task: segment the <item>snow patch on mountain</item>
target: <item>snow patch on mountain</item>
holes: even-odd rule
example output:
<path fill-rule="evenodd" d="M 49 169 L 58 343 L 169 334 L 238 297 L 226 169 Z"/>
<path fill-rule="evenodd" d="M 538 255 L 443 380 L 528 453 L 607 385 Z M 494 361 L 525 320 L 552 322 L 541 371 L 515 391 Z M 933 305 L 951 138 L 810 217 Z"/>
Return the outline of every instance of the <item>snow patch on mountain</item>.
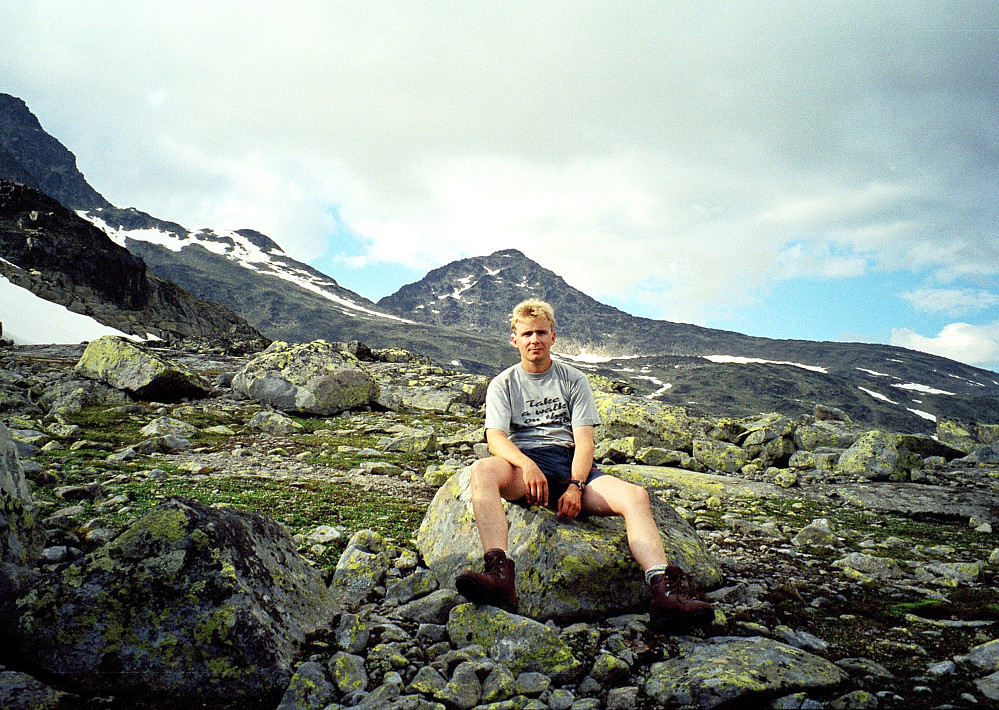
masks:
<path fill-rule="evenodd" d="M 137 336 L 127 334 L 99 322 L 88 316 L 70 311 L 66 307 L 46 300 L 0 276 L 0 301 L 3 305 L 2 321 L 4 338 L 12 340 L 16 345 L 47 344 L 73 344 L 92 340 L 105 335 L 115 335 L 139 341 L 144 340 Z M 147 340 L 159 340 L 154 336 L 148 336 Z"/>
<path fill-rule="evenodd" d="M 899 404 L 896 402 L 884 395 L 866 388 L 859 386 L 858 385 L 858 389 L 875 398 L 891 404 Z"/>
<path fill-rule="evenodd" d="M 228 230 L 217 232 L 206 228 L 195 234 L 185 230 L 182 234 L 154 229 L 140 229 L 132 230 L 112 227 L 94 213 L 80 212 L 82 216 L 104 231 L 110 238 L 121 246 L 125 246 L 128 239 L 155 244 L 176 252 L 190 246 L 200 246 L 208 251 L 231 260 L 251 271 L 271 275 L 299 286 L 343 307 L 345 315 L 354 316 L 361 314 L 416 325 L 414 321 L 366 307 L 336 293 L 332 288 L 336 286 L 335 281 L 299 266 L 279 247 L 275 246 L 265 250 L 239 232 Z"/>
<path fill-rule="evenodd" d="M 894 384 L 890 386 L 901 389 L 920 392 L 926 394 L 932 394 L 954 396 L 955 393 L 931 387 L 931 386 L 915 383 L 908 383 L 904 384 Z"/>
<path fill-rule="evenodd" d="M 775 361 L 755 358 L 725 355 L 709 355 L 701 357 L 712 362 L 719 363 L 750 364 L 766 364 L 787 365 L 801 368 L 807 370 L 824 374 L 828 374 L 828 370 L 823 367 L 787 361 Z"/>
<path fill-rule="evenodd" d="M 891 375 L 873 370 L 860 367 L 857 367 L 856 369 L 863 372 L 867 373 L 874 377 L 891 377 Z"/>

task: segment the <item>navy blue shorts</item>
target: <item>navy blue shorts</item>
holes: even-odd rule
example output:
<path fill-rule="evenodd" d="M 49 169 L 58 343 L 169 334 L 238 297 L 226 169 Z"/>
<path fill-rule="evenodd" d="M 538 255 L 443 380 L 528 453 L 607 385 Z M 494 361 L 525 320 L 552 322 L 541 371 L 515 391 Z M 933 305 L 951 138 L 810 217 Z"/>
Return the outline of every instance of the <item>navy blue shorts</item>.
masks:
<path fill-rule="evenodd" d="M 547 479 L 549 488 L 548 507 L 553 510 L 557 509 L 558 501 L 568 488 L 572 473 L 571 469 L 574 452 L 573 448 L 558 446 L 549 446 L 523 449 L 523 453 L 533 460 L 541 470 Z M 593 465 L 586 483 L 588 484 L 597 478 L 607 474 Z"/>

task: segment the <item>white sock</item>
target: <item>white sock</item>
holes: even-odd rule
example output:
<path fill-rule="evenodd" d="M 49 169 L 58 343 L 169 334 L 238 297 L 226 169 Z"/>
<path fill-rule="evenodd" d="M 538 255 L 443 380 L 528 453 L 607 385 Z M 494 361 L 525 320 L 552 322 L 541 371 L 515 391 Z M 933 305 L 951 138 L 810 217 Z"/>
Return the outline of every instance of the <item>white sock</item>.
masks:
<path fill-rule="evenodd" d="M 665 574 L 665 573 L 669 565 L 659 565 L 651 567 L 645 571 L 645 577 L 646 583 L 651 585 L 652 580 L 655 576 L 659 574 Z"/>

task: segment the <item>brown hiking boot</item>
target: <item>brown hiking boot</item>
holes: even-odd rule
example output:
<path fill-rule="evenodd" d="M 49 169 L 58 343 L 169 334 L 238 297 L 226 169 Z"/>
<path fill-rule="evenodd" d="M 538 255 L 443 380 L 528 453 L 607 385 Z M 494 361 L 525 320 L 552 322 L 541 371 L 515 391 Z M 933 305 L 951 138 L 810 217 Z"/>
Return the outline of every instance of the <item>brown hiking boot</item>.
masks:
<path fill-rule="evenodd" d="M 515 588 L 515 573 L 514 562 L 507 558 L 505 551 L 498 549 L 492 549 L 484 553 L 484 571 L 480 573 L 467 570 L 458 575 L 455 582 L 458 592 L 471 602 L 496 606 L 515 613 L 517 604 Z"/>
<path fill-rule="evenodd" d="M 680 628 L 707 623 L 714 619 L 714 610 L 710 603 L 693 599 L 688 592 L 689 578 L 681 568 L 671 565 L 661 574 L 653 578 L 651 586 L 652 590 L 652 597 L 650 605 L 650 625 L 661 628 Z"/>

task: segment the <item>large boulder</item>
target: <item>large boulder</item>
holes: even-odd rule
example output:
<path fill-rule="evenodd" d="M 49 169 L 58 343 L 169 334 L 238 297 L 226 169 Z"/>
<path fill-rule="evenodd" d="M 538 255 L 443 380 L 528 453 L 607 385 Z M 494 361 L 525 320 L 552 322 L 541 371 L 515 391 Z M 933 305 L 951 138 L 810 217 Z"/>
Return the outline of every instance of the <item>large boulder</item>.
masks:
<path fill-rule="evenodd" d="M 7 427 L 0 421 L 0 608 L 13 599 L 29 579 L 29 572 L 40 555 L 44 539 L 43 534 L 37 523 L 35 506 L 25 479 L 15 444 Z"/>
<path fill-rule="evenodd" d="M 903 446 L 903 436 L 874 429 L 862 435 L 847 449 L 839 456 L 838 469 L 841 474 L 857 476 L 871 480 L 905 480 L 910 470 L 919 463 L 919 458 Z"/>
<path fill-rule="evenodd" d="M 825 419 L 797 427 L 793 434 L 795 443 L 798 449 L 807 450 L 814 450 L 822 448 L 848 448 L 868 429 L 850 421 L 839 419 Z"/>
<path fill-rule="evenodd" d="M 510 526 L 509 553 L 517 568 L 518 613 L 540 620 L 571 621 L 646 611 L 649 594 L 642 572 L 629 551 L 623 518 L 589 516 L 574 520 L 558 520 L 553 512 L 544 508 L 505 503 Z M 454 577 L 466 568 L 481 568 L 482 548 L 471 507 L 470 469 L 466 468 L 439 488 L 417 533 L 417 547 L 441 586 L 454 588 Z M 681 519 L 670 506 L 652 495 L 653 509 L 669 560 L 689 572 L 696 586 L 707 587 L 719 584 L 722 570 L 690 525 Z"/>
<path fill-rule="evenodd" d="M 937 423 L 936 438 L 940 441 L 967 454 L 981 447 L 999 441 L 999 425 L 991 424 L 983 424 L 975 421 L 965 422 L 954 420 L 940 419 Z"/>
<path fill-rule="evenodd" d="M 695 435 L 700 433 L 699 420 L 688 415 L 685 409 L 660 403 L 634 396 L 595 391 L 594 398 L 602 422 L 594 430 L 594 440 L 634 438 L 638 447 L 648 446 L 690 452 Z"/>
<path fill-rule="evenodd" d="M 695 459 L 711 469 L 731 473 L 735 473 L 739 471 L 748 463 L 750 458 L 748 452 L 740 446 L 708 438 L 698 438 L 693 441 L 692 452 Z"/>
<path fill-rule="evenodd" d="M 102 336 L 88 344 L 75 368 L 75 373 L 127 392 L 139 399 L 150 401 L 173 402 L 188 398 L 203 398 L 212 387 L 199 376 L 183 367 L 125 338 L 114 336 Z"/>
<path fill-rule="evenodd" d="M 283 411 L 322 416 L 328 416 L 373 402 L 379 397 L 379 386 L 357 358 L 337 345 L 317 340 L 309 343 L 293 344 L 277 341 L 249 362 L 233 379 L 232 388 L 254 400 L 268 404 Z"/>
<path fill-rule="evenodd" d="M 716 637 L 706 641 L 682 640 L 677 653 L 667 660 L 653 665 L 645 686 L 646 695 L 666 707 L 765 707 L 762 699 L 803 691 L 815 691 L 833 688 L 843 681 L 843 672 L 830 661 L 803 650 L 763 637 Z"/>
<path fill-rule="evenodd" d="M 155 697 L 168 706 L 195 706 L 210 697 L 222 707 L 247 702 L 276 704 L 292 676 L 296 656 L 307 634 L 328 622 L 337 609 L 318 572 L 300 556 L 284 526 L 257 514 L 212 508 L 193 501 L 171 499 L 159 505 L 103 547 L 67 567 L 20 599 L 17 631 L 22 656 L 50 676 L 91 692 L 105 692 L 124 697 Z"/>

